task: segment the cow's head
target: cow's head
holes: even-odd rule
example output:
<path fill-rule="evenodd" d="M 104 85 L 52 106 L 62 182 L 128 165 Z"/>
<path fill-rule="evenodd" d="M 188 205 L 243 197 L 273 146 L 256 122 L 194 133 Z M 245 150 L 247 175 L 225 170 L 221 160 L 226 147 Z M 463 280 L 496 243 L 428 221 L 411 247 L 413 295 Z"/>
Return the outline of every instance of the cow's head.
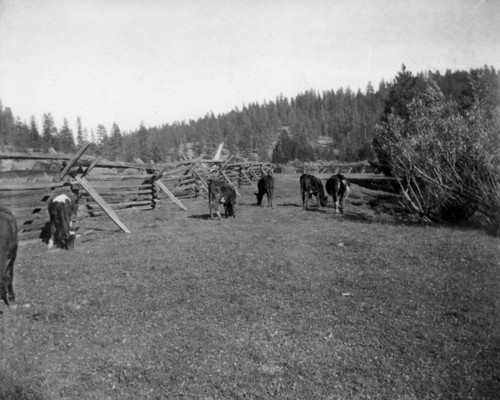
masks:
<path fill-rule="evenodd" d="M 255 195 L 257 199 L 257 204 L 260 206 L 261 205 L 264 194 L 265 193 L 256 193 L 254 192 Z"/>
<path fill-rule="evenodd" d="M 6 284 L 5 286 L 1 280 L 0 283 L 0 300 L 1 300 L 7 305 L 9 305 L 9 301 L 7 295 L 7 289 Z M 1 315 L 1 311 L 0 313 Z"/>
<path fill-rule="evenodd" d="M 71 249 L 75 248 L 74 247 L 76 236 L 75 232 L 70 232 L 69 236 L 66 238 L 65 245 L 66 249 L 70 250 Z"/>
<path fill-rule="evenodd" d="M 62 230 L 56 233 L 55 242 L 57 246 L 63 249 L 69 250 L 74 248 L 75 241 L 76 237 L 76 233 L 74 231 L 64 232 L 64 230 Z"/>
<path fill-rule="evenodd" d="M 321 193 L 319 194 L 320 204 L 322 207 L 326 207 L 328 202 L 328 197 Z"/>
<path fill-rule="evenodd" d="M 225 203 L 224 204 L 226 218 L 231 216 L 235 217 L 235 211 L 234 207 L 235 203 L 234 201 L 230 201 Z"/>

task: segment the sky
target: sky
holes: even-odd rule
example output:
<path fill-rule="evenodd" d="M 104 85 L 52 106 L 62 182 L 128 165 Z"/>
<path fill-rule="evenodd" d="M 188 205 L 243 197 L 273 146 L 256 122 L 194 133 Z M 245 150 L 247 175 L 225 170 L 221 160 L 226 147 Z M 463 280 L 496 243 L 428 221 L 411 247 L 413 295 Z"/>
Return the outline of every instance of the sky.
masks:
<path fill-rule="evenodd" d="M 426 71 L 467 70 L 487 65 L 500 69 L 500 0 L 74 0 L 0 0 L 0 99 L 4 107 L 10 107 L 14 115 L 27 123 L 33 115 L 41 129 L 42 115 L 51 112 L 58 127 L 66 120 L 75 132 L 77 115 L 89 131 L 101 123 L 109 131 L 115 122 L 124 133 L 136 130 L 141 124 L 150 127 L 201 118 L 209 113 L 222 114 L 251 103 L 273 101 L 280 95 L 290 98 L 308 90 L 323 91 L 347 88 L 364 91 L 370 81 L 376 89 L 381 80 L 391 83 L 403 64 L 414 73 Z"/>

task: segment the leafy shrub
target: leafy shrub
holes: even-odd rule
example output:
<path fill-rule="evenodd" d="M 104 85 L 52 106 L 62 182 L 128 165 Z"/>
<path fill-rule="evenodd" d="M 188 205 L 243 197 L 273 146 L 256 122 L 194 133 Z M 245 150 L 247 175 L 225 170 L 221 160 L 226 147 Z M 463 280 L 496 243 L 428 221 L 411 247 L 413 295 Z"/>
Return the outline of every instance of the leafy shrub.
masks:
<path fill-rule="evenodd" d="M 500 118 L 497 98 L 491 95 L 497 89 L 479 74 L 471 84 L 474 93 L 472 105 L 466 110 L 460 109 L 455 101 L 447 100 L 435 82 L 429 79 L 425 89 L 408 103 L 408 115 L 389 114 L 376 127 L 377 150 L 381 153 L 400 185 L 406 204 L 424 219 L 431 220 L 450 220 L 457 221 L 468 219 L 478 211 L 485 218 L 490 228 L 499 233 L 500 223 Z"/>

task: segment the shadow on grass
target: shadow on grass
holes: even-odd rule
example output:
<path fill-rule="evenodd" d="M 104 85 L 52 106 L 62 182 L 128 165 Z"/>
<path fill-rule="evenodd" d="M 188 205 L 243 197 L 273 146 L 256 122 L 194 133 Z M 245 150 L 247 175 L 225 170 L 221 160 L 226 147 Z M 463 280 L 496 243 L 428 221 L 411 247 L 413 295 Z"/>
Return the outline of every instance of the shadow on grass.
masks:
<path fill-rule="evenodd" d="M 15 382 L 12 378 L 8 377 L 2 372 L 0 370 L 0 399 L 5 400 L 45 400 L 45 397 L 39 394 L 34 392 L 33 389 L 24 387 L 20 384 Z"/>
<path fill-rule="evenodd" d="M 326 209 L 311 207 L 308 208 L 303 210 L 309 212 L 314 212 L 326 214 L 329 213 Z"/>
<path fill-rule="evenodd" d="M 301 205 L 294 203 L 281 203 L 283 204 L 278 204 L 278 206 L 285 207 L 302 207 Z"/>
<path fill-rule="evenodd" d="M 394 215 L 382 214 L 376 214 L 374 215 L 361 212 L 356 212 L 350 211 L 343 214 L 333 214 L 334 217 L 338 218 L 342 218 L 349 221 L 364 223 L 372 223 L 393 225 L 414 226 L 421 226 L 426 224 L 414 216 L 410 214 L 398 214 Z"/>
<path fill-rule="evenodd" d="M 207 214 L 193 215 L 188 216 L 187 218 L 193 219 L 206 220 L 210 220 L 210 215 L 208 212 Z M 214 220 L 218 219 L 217 218 L 217 217 L 214 213 Z M 222 216 L 223 218 L 225 217 L 223 216 Z"/>
<path fill-rule="evenodd" d="M 333 214 L 334 217 L 341 217 L 344 219 L 351 221 L 360 222 L 371 223 L 375 222 L 372 216 L 366 215 L 368 214 L 348 212 L 350 213 L 338 214 Z"/>

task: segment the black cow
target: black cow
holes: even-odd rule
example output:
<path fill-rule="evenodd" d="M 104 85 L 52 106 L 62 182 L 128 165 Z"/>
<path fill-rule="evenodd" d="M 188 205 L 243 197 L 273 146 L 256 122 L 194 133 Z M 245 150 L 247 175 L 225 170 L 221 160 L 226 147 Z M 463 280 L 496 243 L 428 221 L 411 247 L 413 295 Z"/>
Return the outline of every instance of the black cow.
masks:
<path fill-rule="evenodd" d="M 308 174 L 302 174 L 300 178 L 301 193 L 302 197 L 303 204 L 303 208 L 306 209 L 308 208 L 308 202 L 312 195 L 316 196 L 319 204 L 324 207 L 327 205 L 327 201 L 328 199 L 324 191 L 323 185 L 320 179 L 312 175 Z"/>
<path fill-rule="evenodd" d="M 78 198 L 74 193 L 69 192 L 57 195 L 49 201 L 48 209 L 50 217 L 50 236 L 48 244 L 50 250 L 55 242 L 58 247 L 65 249 L 73 248 L 76 235 L 72 225 L 72 218 L 77 214 L 78 204 Z"/>
<path fill-rule="evenodd" d="M 254 193 L 257 198 L 257 203 L 259 206 L 262 204 L 263 196 L 267 193 L 268 205 L 269 207 L 273 207 L 272 202 L 275 182 L 274 178 L 271 174 L 267 174 L 260 178 L 258 182 L 258 193 Z"/>
<path fill-rule="evenodd" d="M 17 254 L 18 243 L 17 228 L 17 224 L 14 216 L 10 210 L 0 207 L 0 297 L 6 305 L 15 300 L 15 295 L 13 289 L 14 264 Z"/>
<path fill-rule="evenodd" d="M 234 206 L 236 202 L 236 192 L 232 185 L 224 181 L 215 179 L 209 181 L 209 204 L 210 216 L 213 220 L 213 211 L 215 210 L 219 220 L 221 219 L 221 215 L 219 211 L 219 205 L 221 204 L 224 206 L 226 218 L 230 216 L 236 217 L 235 214 Z"/>
<path fill-rule="evenodd" d="M 340 208 L 340 212 L 343 213 L 343 202 L 348 196 L 350 191 L 348 182 L 343 175 L 337 174 L 332 176 L 327 180 L 326 185 L 326 190 L 329 195 L 332 196 L 335 207 L 335 212 L 338 213 Z"/>

